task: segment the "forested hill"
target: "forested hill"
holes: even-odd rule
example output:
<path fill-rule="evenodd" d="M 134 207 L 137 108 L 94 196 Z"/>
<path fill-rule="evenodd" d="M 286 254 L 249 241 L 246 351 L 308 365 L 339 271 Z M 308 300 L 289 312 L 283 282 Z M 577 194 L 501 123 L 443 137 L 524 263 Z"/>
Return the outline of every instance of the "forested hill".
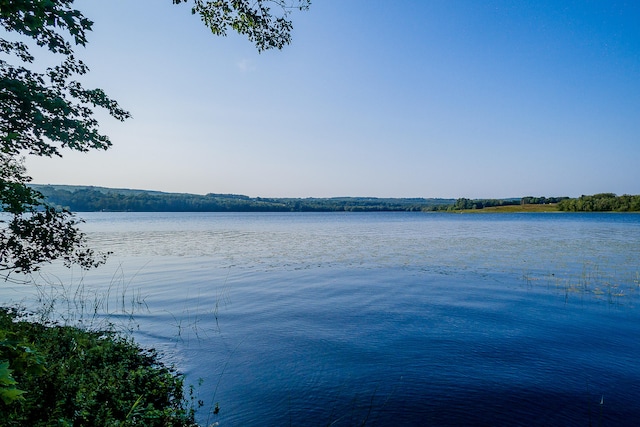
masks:
<path fill-rule="evenodd" d="M 44 185 L 31 185 L 31 187 L 41 192 L 51 204 L 76 212 L 108 211 L 157 212 L 281 212 L 296 211 L 300 212 L 355 211 L 424 211 L 444 209 L 454 204 L 455 199 L 419 198 L 377 198 L 355 197 L 319 198 L 252 198 L 244 195 L 222 194 L 213 194 L 201 195 L 140 190 L 120 189 L 86 186 Z"/>
<path fill-rule="evenodd" d="M 327 198 L 253 198 L 245 195 L 225 194 L 214 194 L 200 195 L 184 193 L 171 193 L 145 190 L 121 189 L 87 186 L 47 185 L 29 185 L 46 196 L 47 201 L 55 206 L 75 212 L 114 211 L 145 212 L 288 212 L 381 211 L 481 211 L 486 208 L 513 208 L 504 211 L 518 211 L 520 204 L 523 211 L 527 211 L 526 206 L 543 205 L 548 206 L 547 210 L 560 211 L 600 212 L 607 211 L 640 211 L 640 195 L 626 195 L 618 196 L 612 193 L 602 193 L 578 198 L 558 197 L 529 197 L 502 199 L 484 199 L 404 198 L 341 197 Z"/>

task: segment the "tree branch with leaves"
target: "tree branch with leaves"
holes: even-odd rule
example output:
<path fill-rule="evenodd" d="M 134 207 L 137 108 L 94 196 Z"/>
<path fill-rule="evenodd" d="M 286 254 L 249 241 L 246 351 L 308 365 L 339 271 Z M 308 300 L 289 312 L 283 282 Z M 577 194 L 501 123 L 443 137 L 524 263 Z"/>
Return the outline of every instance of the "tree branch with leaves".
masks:
<path fill-rule="evenodd" d="M 130 115 L 100 89 L 88 89 L 75 79 L 89 72 L 88 67 L 74 56 L 74 46 L 86 45 L 86 35 L 91 29 L 93 23 L 72 7 L 72 0 L 40 1 L 16 0 L 0 0 L 0 24 L 7 33 L 24 39 L 53 53 L 60 62 L 41 72 L 33 70 L 34 57 L 27 42 L 0 39 L 0 52 L 9 59 L 0 59 L 0 206 L 3 212 L 0 218 L 0 271 L 7 277 L 11 272 L 29 273 L 38 269 L 43 264 L 61 258 L 67 265 L 77 264 L 84 268 L 94 267 L 105 261 L 105 254 L 96 254 L 86 246 L 84 234 L 78 229 L 79 222 L 72 213 L 49 206 L 42 195 L 28 186 L 31 179 L 25 172 L 22 155 L 59 156 L 64 148 L 80 151 L 95 149 L 107 149 L 111 144 L 108 137 L 99 133 L 93 109 L 99 107 L 106 109 L 115 119 L 124 120 Z"/>
<path fill-rule="evenodd" d="M 311 0 L 217 0 L 213 1 L 193 0 L 192 13 L 200 15 L 203 22 L 215 35 L 226 36 L 229 29 L 247 37 L 249 41 L 254 43 L 259 51 L 274 49 L 280 49 L 291 43 L 292 22 L 289 18 L 290 14 L 296 10 L 302 11 L 310 9 Z M 190 0 L 173 0 L 173 4 L 188 3 Z M 280 12 L 275 14 L 271 8 L 275 7 Z"/>
<path fill-rule="evenodd" d="M 85 44 L 94 23 L 73 7 L 73 0 L 0 0 L 0 25 L 11 39 L 0 38 L 0 211 L 0 274 L 7 278 L 12 273 L 28 273 L 38 270 L 40 265 L 62 259 L 66 265 L 76 264 L 84 268 L 95 267 L 106 260 L 105 254 L 97 254 L 87 247 L 85 235 L 77 228 L 80 222 L 72 213 L 49 206 L 43 195 L 29 187 L 30 178 L 25 171 L 23 156 L 30 155 L 50 157 L 61 156 L 64 149 L 84 152 L 95 149 L 106 150 L 112 145 L 108 136 L 100 133 L 94 111 L 97 107 L 106 110 L 113 118 L 123 121 L 131 116 L 99 88 L 85 88 L 77 79 L 90 71 L 87 65 L 75 57 L 74 48 Z M 289 18 L 292 11 L 309 9 L 310 0 L 193 0 L 191 13 L 200 15 L 203 22 L 216 35 L 225 35 L 231 30 L 247 37 L 259 51 L 282 48 L 291 42 L 292 23 Z M 35 45 L 50 52 L 58 62 L 42 71 L 35 70 L 31 46 Z M 172 0 L 174 4 L 187 3 L 191 0 Z"/>

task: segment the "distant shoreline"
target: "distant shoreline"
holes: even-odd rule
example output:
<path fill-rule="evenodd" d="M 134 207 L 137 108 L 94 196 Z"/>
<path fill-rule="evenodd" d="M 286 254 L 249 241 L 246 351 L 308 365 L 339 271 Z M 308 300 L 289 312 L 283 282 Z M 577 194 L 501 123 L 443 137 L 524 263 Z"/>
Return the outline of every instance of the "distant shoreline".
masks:
<path fill-rule="evenodd" d="M 455 211 L 453 212 L 468 213 L 534 213 L 565 212 L 558 209 L 558 205 L 556 202 L 552 204 L 532 204 L 516 205 L 502 206 L 488 207 L 480 209 L 467 209 L 459 211 Z"/>
<path fill-rule="evenodd" d="M 601 193 L 577 198 L 561 197 L 536 197 L 530 196 L 500 199 L 392 198 L 363 197 L 301 198 L 273 198 L 251 197 L 243 195 L 210 193 L 205 195 L 182 193 L 169 193 L 154 191 L 86 186 L 54 185 L 39 185 L 33 184 L 29 186 L 41 193 L 52 206 L 74 212 L 441 212 L 464 213 L 567 212 L 640 212 L 640 195 L 626 195 L 618 196 L 612 193 Z"/>

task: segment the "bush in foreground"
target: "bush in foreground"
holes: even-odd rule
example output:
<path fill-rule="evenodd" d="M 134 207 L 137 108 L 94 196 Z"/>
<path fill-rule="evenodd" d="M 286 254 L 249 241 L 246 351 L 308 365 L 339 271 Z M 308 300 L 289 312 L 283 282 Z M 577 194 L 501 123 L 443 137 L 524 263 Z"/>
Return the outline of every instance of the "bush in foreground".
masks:
<path fill-rule="evenodd" d="M 182 376 L 161 363 L 155 350 L 143 350 L 130 339 L 113 332 L 95 332 L 67 326 L 47 325 L 19 320 L 15 310 L 0 308 L 0 409 L 2 413 L 1 426 L 195 426 L 192 393 L 190 403 L 184 393 Z"/>

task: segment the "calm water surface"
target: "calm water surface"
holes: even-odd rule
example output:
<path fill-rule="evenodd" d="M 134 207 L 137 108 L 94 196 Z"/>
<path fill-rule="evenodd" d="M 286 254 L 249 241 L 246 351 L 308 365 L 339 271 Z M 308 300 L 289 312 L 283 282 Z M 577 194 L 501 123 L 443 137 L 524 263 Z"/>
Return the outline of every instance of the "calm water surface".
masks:
<path fill-rule="evenodd" d="M 223 426 L 292 426 L 415 425 L 577 425 L 640 426 L 640 215 L 614 214 L 498 214 L 468 215 L 408 213 L 279 214 L 83 213 L 84 227 L 94 247 L 114 252 L 106 266 L 83 275 L 53 268 L 36 280 L 62 283 L 71 290 L 89 295 L 95 288 L 107 293 L 111 318 L 135 328 L 135 337 L 143 344 L 156 347 L 186 375 L 205 404 L 198 415 L 202 424 L 216 422 Z M 209 414 L 217 401 L 221 409 L 218 415 Z M 133 318 L 121 312 L 123 303 L 127 312 L 135 311 Z"/>

